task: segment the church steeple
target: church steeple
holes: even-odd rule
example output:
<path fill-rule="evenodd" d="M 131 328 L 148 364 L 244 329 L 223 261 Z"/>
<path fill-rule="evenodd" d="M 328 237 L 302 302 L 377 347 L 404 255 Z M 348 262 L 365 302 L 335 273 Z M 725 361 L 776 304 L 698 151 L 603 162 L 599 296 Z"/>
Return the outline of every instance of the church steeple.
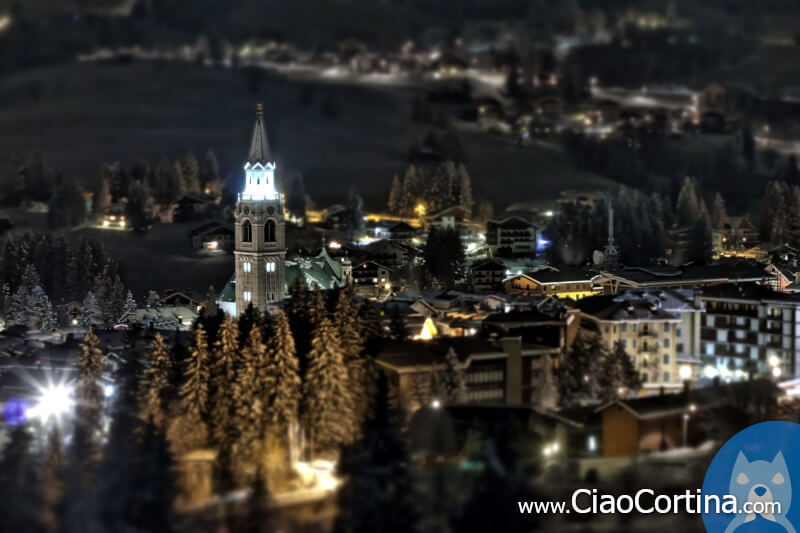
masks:
<path fill-rule="evenodd" d="M 253 131 L 248 158 L 244 166 L 246 175 L 244 191 L 238 196 L 240 200 L 247 200 L 260 201 L 267 200 L 279 200 L 280 196 L 276 187 L 274 171 L 276 166 L 271 155 L 266 133 L 266 128 L 264 124 L 262 107 L 260 103 L 257 106 L 256 119 Z"/>
<path fill-rule="evenodd" d="M 235 212 L 235 244 L 234 253 L 236 260 L 235 289 L 236 315 L 240 314 L 251 304 L 261 311 L 266 310 L 268 305 L 283 300 L 285 292 L 285 223 L 282 202 L 275 181 L 275 165 L 269 149 L 261 106 L 259 103 L 247 161 L 244 165 L 245 175 L 244 190 L 239 194 Z"/>
<path fill-rule="evenodd" d="M 263 118 L 263 113 L 262 104 L 257 104 L 256 119 L 253 130 L 248 158 L 248 163 L 252 166 L 259 163 L 263 166 L 273 162 L 270 149 Z"/>

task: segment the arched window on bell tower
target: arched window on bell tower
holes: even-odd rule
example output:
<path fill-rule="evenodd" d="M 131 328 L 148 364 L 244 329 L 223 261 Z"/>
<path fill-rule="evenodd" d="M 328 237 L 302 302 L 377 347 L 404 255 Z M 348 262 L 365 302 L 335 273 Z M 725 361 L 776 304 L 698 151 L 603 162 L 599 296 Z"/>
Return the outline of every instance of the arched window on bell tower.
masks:
<path fill-rule="evenodd" d="M 252 242 L 252 226 L 249 220 L 245 220 L 242 226 L 242 242 L 246 242 L 248 243 Z"/>
<path fill-rule="evenodd" d="M 275 221 L 270 219 L 266 222 L 265 229 L 265 242 L 276 242 L 276 226 Z"/>

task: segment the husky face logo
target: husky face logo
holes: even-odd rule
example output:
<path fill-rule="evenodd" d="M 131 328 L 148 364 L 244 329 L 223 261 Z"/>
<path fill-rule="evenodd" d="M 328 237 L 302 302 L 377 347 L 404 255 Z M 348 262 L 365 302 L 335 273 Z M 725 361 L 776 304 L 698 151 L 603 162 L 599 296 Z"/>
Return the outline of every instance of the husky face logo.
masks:
<path fill-rule="evenodd" d="M 750 502 L 750 509 L 754 503 L 772 503 L 777 504 L 771 509 L 768 505 L 763 512 L 758 514 L 763 518 L 781 525 L 789 533 L 795 533 L 795 529 L 786 517 L 790 509 L 792 493 L 790 475 L 782 452 L 778 451 L 772 461 L 758 460 L 750 462 L 740 450 L 731 473 L 729 493 L 734 496 L 740 509 L 744 506 L 746 502 Z M 724 533 L 731 533 L 741 525 L 756 520 L 756 513 L 739 513 L 726 529 Z M 760 505 L 756 508 L 765 508 Z"/>

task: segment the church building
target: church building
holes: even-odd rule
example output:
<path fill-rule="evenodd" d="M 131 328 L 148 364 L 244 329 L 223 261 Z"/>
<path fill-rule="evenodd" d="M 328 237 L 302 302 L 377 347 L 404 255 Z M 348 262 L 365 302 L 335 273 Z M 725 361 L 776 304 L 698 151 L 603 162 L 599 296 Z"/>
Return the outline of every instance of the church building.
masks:
<path fill-rule="evenodd" d="M 248 157 L 244 166 L 245 176 L 243 191 L 239 193 L 235 210 L 235 240 L 234 244 L 235 272 L 223 291 L 217 303 L 220 308 L 234 316 L 240 315 L 251 303 L 262 312 L 266 311 L 268 306 L 284 299 L 286 290 L 285 271 L 285 258 L 286 250 L 284 212 L 281 197 L 275 182 L 276 165 L 271 153 L 263 118 L 262 105 L 258 104 Z"/>

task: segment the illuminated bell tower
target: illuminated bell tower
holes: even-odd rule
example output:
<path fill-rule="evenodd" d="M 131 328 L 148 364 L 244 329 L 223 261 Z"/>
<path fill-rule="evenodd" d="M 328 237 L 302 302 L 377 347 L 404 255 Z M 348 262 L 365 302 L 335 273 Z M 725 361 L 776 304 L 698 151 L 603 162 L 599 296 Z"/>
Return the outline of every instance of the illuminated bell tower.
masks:
<path fill-rule="evenodd" d="M 266 310 L 268 304 L 283 300 L 285 290 L 285 231 L 284 214 L 280 195 L 275 184 L 275 163 L 270 152 L 261 104 L 258 104 L 248 159 L 244 166 L 245 174 L 244 192 L 239 193 L 235 213 L 235 222 L 236 314 L 241 314 L 251 302 L 262 312 Z"/>

